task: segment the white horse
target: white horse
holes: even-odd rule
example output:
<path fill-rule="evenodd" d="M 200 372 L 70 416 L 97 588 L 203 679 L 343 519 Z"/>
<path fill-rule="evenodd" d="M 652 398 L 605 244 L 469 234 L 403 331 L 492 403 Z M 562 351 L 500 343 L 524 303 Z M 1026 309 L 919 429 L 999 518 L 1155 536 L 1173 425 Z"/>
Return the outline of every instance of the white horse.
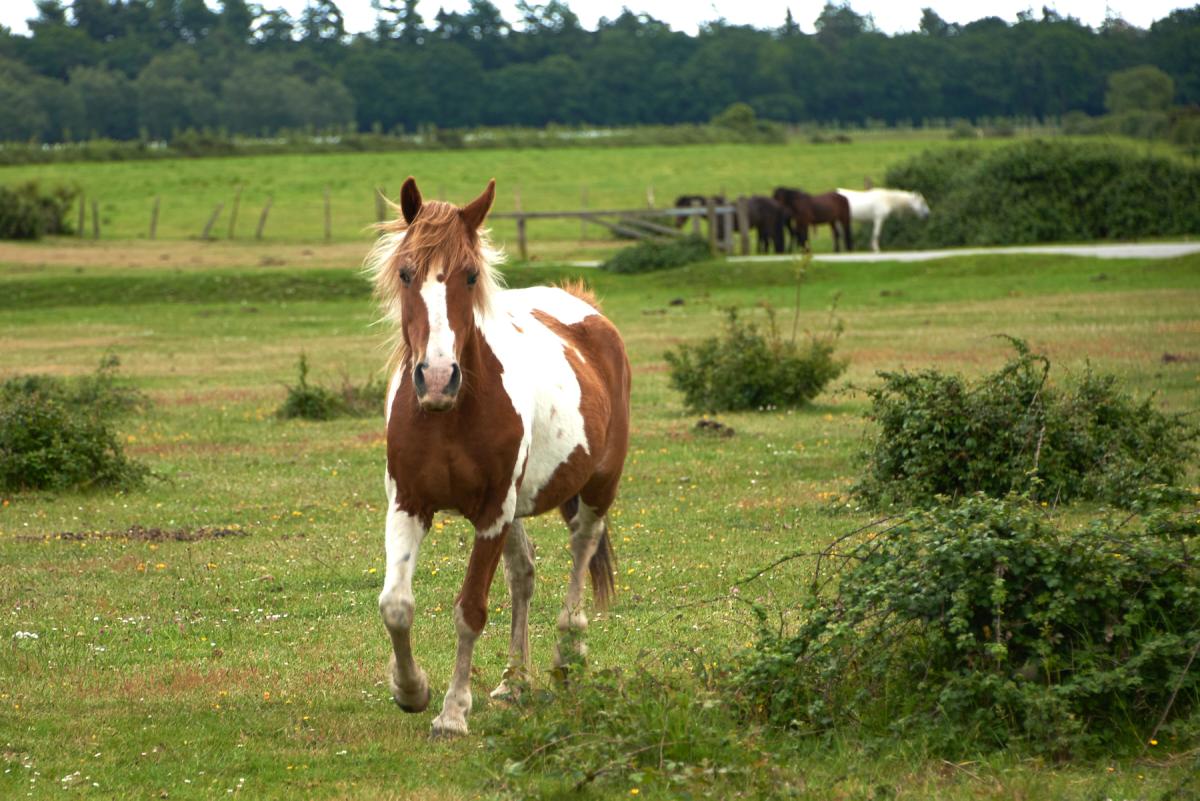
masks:
<path fill-rule="evenodd" d="M 871 243 L 873 252 L 880 252 L 879 239 L 884 221 L 896 210 L 909 210 L 923 219 L 929 217 L 930 209 L 925 199 L 919 192 L 882 188 L 876 188 L 863 191 L 838 188 L 837 192 L 845 197 L 849 204 L 852 221 L 872 222 L 874 226 Z"/>

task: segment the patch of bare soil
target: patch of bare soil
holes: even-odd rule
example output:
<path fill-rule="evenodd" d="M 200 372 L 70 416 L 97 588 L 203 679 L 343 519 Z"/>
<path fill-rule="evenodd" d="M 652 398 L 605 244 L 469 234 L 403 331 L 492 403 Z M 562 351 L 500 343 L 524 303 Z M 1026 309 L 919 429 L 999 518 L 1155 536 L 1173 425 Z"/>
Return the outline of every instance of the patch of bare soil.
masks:
<path fill-rule="evenodd" d="M 10 270 L 10 272 L 34 272 L 36 268 L 59 267 L 179 268 L 244 267 L 357 267 L 370 246 L 370 241 L 313 245 L 262 243 L 210 243 L 187 241 L 134 241 L 94 242 L 58 240 L 44 243 L 22 243 L 0 242 L 0 264 L 35 269 L 31 270 Z"/>
<path fill-rule="evenodd" d="M 16 539 L 27 541 L 59 540 L 66 541 L 97 540 L 126 540 L 156 542 L 172 541 L 191 542 L 200 540 L 247 536 L 248 532 L 239 527 L 208 527 L 165 529 L 134 524 L 123 531 L 101 531 L 61 532 L 40 536 L 21 536 Z"/>

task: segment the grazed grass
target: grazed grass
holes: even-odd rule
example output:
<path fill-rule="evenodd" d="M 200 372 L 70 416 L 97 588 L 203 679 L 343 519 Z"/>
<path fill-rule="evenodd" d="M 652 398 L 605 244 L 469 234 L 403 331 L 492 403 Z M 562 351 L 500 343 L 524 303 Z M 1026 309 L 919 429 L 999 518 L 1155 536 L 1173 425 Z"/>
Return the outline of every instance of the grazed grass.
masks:
<path fill-rule="evenodd" d="M 505 665 L 509 605 L 501 581 L 494 586 L 491 621 L 478 649 L 472 736 L 450 743 L 428 741 L 430 714 L 407 716 L 394 709 L 383 680 L 388 645 L 374 603 L 382 578 L 382 424 L 376 419 L 306 423 L 272 418 L 302 349 L 317 381 L 367 377 L 387 358 L 366 288 L 352 271 L 246 266 L 208 274 L 134 268 L 0 272 L 0 377 L 20 372 L 84 373 L 111 347 L 122 357 L 122 371 L 155 399 L 153 410 L 121 430 L 131 454 L 148 462 L 160 478 L 137 494 L 25 494 L 0 498 L 0 762 L 0 797 L 56 796 L 65 788 L 113 797 L 207 798 L 237 788 L 256 797 L 470 798 L 495 792 L 481 745 L 494 719 L 484 699 Z M 772 302 L 786 325 L 795 284 L 788 266 L 706 264 L 636 278 L 586 272 L 627 339 L 635 374 L 633 446 L 613 523 L 619 570 L 617 605 L 594 618 L 588 639 L 597 668 L 691 653 L 714 663 L 745 644 L 748 620 L 728 594 L 733 582 L 786 551 L 823 542 L 867 518 L 828 503 L 855 475 L 854 455 L 862 445 L 864 398 L 843 384 L 804 413 L 723 415 L 737 433 L 728 440 L 699 433 L 668 385 L 662 353 L 671 345 L 709 335 L 726 306 Z M 1092 364 L 1117 372 L 1173 411 L 1200 405 L 1199 257 L 1152 263 L 1007 256 L 915 264 L 815 266 L 801 292 L 800 327 L 819 326 L 835 293 L 846 328 L 839 351 L 850 357 L 849 383 L 866 383 L 877 369 L 934 364 L 971 373 L 996 368 L 1009 352 L 998 331 L 1022 336 L 1067 368 Z M 1195 745 L 1165 741 L 1151 757 L 1121 756 L 1104 763 L 1052 765 L 1003 754 L 956 766 L 930 759 L 913 745 L 768 739 L 774 763 L 802 798 L 863 798 L 889 791 L 902 798 L 1025 798 L 1150 797 L 1180 786 L 1196 767 Z M 422 551 L 417 580 L 416 650 L 438 692 L 446 687 L 454 647 L 450 608 L 465 566 L 468 527 L 449 515 L 438 517 Z M 546 516 L 527 526 L 540 550 L 531 634 L 536 680 L 545 679 L 568 561 L 562 524 Z M 166 529 L 235 528 L 244 536 L 182 540 L 120 535 L 134 525 Z M 752 584 L 762 600 L 784 607 L 803 591 L 802 582 L 779 579 Z M 566 268 L 511 268 L 513 285 L 567 276 Z M 58 532 L 99 532 L 99 536 L 56 538 Z M 1164 364 L 1164 352 L 1187 357 Z"/>

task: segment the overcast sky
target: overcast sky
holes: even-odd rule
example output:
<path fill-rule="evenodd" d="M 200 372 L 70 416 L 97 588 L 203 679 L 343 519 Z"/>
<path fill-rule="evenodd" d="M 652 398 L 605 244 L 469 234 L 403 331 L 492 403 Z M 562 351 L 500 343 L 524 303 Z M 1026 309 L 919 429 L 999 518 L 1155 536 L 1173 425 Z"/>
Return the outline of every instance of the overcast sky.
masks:
<path fill-rule="evenodd" d="M 813 32 L 813 23 L 824 5 L 824 0 L 636 0 L 624 4 L 621 0 L 567 0 L 567 4 L 579 17 L 585 28 L 594 29 L 600 17 L 616 18 L 626 4 L 635 12 L 643 12 L 668 23 L 674 29 L 694 33 L 701 23 L 723 17 L 731 24 L 749 24 L 762 29 L 781 25 L 788 7 L 804 32 Z M 1015 21 L 1018 12 L 1032 8 L 1040 18 L 1042 4 L 1010 0 L 851 0 L 851 7 L 859 13 L 872 15 L 877 26 L 888 34 L 915 30 L 918 26 L 922 7 L 931 7 L 946 21 L 964 23 L 988 16 L 996 16 L 1010 22 Z M 1173 0 L 1060 0 L 1055 3 L 1045 3 L 1065 16 L 1070 15 L 1093 27 L 1099 26 L 1108 15 L 1118 16 L 1143 29 L 1177 8 L 1191 7 Z M 34 0 L 0 0 L 0 23 L 19 33 L 28 32 L 24 20 L 35 15 Z M 375 17 L 368 0 L 341 0 L 337 5 L 343 10 L 349 32 L 369 30 Z M 439 8 L 461 11 L 469 6 L 468 0 L 420 0 L 419 11 L 430 24 Z M 269 8 L 285 7 L 296 17 L 306 4 L 306 0 L 265 0 L 259 4 Z M 493 0 L 509 22 L 516 21 L 515 0 Z M 208 0 L 210 7 L 218 7 L 218 0 Z"/>

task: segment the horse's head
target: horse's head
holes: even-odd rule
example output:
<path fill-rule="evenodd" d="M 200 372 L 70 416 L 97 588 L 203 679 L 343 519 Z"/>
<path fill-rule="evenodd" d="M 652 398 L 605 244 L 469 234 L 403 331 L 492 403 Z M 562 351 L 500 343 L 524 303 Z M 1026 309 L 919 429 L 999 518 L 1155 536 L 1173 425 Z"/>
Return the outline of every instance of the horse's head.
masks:
<path fill-rule="evenodd" d="M 486 309 L 488 298 L 498 282 L 490 264 L 495 257 L 480 228 L 495 198 L 495 183 L 493 179 L 481 195 L 463 208 L 440 201 L 424 201 L 413 177 L 403 183 L 400 200 L 401 219 L 383 226 L 386 233 L 367 264 L 375 271 L 376 288 L 391 318 L 398 323 L 398 354 L 404 369 L 411 370 L 412 384 L 422 410 L 443 411 L 453 408 L 462 384 L 461 356 L 476 331 L 475 314 Z"/>
<path fill-rule="evenodd" d="M 926 200 L 922 194 L 914 191 L 911 195 L 911 209 L 922 219 L 928 218 L 930 214 L 930 209 Z"/>

